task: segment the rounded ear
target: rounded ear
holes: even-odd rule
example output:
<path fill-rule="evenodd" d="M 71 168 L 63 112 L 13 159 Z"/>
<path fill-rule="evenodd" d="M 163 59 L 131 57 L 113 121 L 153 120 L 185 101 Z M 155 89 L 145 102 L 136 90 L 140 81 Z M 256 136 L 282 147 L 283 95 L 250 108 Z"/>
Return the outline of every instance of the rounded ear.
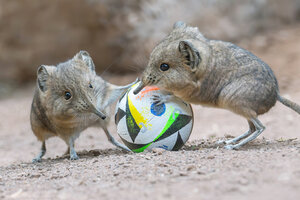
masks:
<path fill-rule="evenodd" d="M 42 65 L 38 68 L 37 73 L 37 81 L 39 89 L 43 92 L 45 92 L 47 89 L 46 83 L 49 78 L 56 68 L 57 67 L 51 66 Z"/>
<path fill-rule="evenodd" d="M 174 23 L 173 28 L 173 29 L 182 28 L 186 27 L 186 24 L 185 23 L 181 21 L 178 21 Z"/>
<path fill-rule="evenodd" d="M 87 51 L 82 50 L 76 54 L 74 58 L 82 60 L 92 72 L 95 72 L 95 66 L 92 59 Z"/>
<path fill-rule="evenodd" d="M 187 41 L 180 41 L 179 44 L 178 49 L 181 54 L 185 60 L 185 64 L 186 64 L 191 67 L 192 71 L 196 71 L 197 68 L 201 61 L 201 58 L 199 53 L 197 49 L 193 46 L 191 42 Z"/>

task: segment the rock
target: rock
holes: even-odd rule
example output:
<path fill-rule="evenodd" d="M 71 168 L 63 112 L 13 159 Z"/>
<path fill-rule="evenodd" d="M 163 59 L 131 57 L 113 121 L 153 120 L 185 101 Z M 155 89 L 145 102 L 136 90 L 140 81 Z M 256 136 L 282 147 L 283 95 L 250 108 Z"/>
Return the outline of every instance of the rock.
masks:
<path fill-rule="evenodd" d="M 42 175 L 38 174 L 32 174 L 28 177 L 31 178 L 38 178 Z"/>
<path fill-rule="evenodd" d="M 191 171 L 197 168 L 196 167 L 195 165 L 190 165 L 187 167 L 187 171 Z"/>
<path fill-rule="evenodd" d="M 118 176 L 120 174 L 118 172 L 114 172 L 113 175 L 114 176 Z"/>
<path fill-rule="evenodd" d="M 205 172 L 200 170 L 196 172 L 198 173 L 197 174 L 201 175 L 205 175 L 207 173 Z"/>
<path fill-rule="evenodd" d="M 168 167 L 168 165 L 164 163 L 159 163 L 158 166 L 161 167 Z"/>
<path fill-rule="evenodd" d="M 185 172 L 180 172 L 179 175 L 182 176 L 186 176 L 189 175 Z"/>
<path fill-rule="evenodd" d="M 162 155 L 162 152 L 163 154 L 166 150 L 162 148 L 154 148 L 153 147 L 152 152 L 158 155 Z"/>
<path fill-rule="evenodd" d="M 214 156 L 208 156 L 207 159 L 214 159 L 216 157 Z"/>

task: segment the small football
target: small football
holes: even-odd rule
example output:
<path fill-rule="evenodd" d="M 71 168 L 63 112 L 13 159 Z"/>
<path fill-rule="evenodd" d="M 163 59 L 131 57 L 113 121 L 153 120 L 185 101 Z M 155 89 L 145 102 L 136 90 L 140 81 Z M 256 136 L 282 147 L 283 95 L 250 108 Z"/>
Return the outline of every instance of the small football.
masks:
<path fill-rule="evenodd" d="M 162 148 L 168 150 L 179 150 L 187 141 L 191 133 L 193 126 L 193 112 L 190 104 L 187 103 L 178 98 L 172 98 L 172 100 L 166 103 L 158 104 L 153 101 L 153 95 L 157 95 L 162 96 L 167 94 L 155 86 L 150 86 L 146 87 L 136 95 L 133 94 L 134 89 L 137 87 L 138 83 L 130 88 L 120 99 L 116 107 L 115 122 L 117 126 L 117 132 L 125 145 L 134 152 L 141 152 L 146 149 L 150 150 L 153 148 Z"/>

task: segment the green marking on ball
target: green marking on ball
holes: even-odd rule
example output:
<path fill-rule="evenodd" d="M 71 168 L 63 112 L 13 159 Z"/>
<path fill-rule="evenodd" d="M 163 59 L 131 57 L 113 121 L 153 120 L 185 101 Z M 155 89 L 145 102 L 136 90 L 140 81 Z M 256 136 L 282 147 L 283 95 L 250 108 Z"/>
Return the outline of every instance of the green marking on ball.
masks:
<path fill-rule="evenodd" d="M 170 113 L 171 113 L 167 122 L 165 126 L 159 135 L 150 143 L 142 147 L 137 149 L 135 149 L 131 150 L 137 153 L 142 152 L 154 142 L 162 136 L 168 129 L 176 120 L 179 115 L 179 113 L 174 113 L 173 115 L 173 113 L 175 109 L 173 107 L 172 110 Z"/>
<path fill-rule="evenodd" d="M 138 153 L 142 152 L 152 144 L 152 142 L 138 149 L 134 149 L 131 151 Z"/>
<path fill-rule="evenodd" d="M 179 113 L 174 113 L 173 115 L 173 113 L 175 109 L 173 107 L 172 110 L 168 120 L 164 128 L 160 134 L 155 138 L 153 142 L 155 141 L 163 135 L 166 131 L 175 121 L 179 115 Z"/>
<path fill-rule="evenodd" d="M 151 100 L 151 95 L 155 94 L 158 91 L 148 91 L 147 95 L 143 96 L 140 98 L 135 97 L 130 91 L 133 87 L 125 93 L 120 99 L 119 104 L 116 109 L 115 121 L 117 126 L 117 131 L 123 142 L 131 151 L 137 153 L 145 151 L 146 149 L 157 148 L 164 148 L 168 150 L 177 150 L 181 148 L 187 140 L 191 132 L 193 121 L 193 114 L 191 108 L 188 104 L 182 104 L 182 102 L 174 100 L 173 104 L 165 103 L 165 111 L 162 116 L 157 116 L 150 112 L 153 104 Z M 151 121 L 151 124 L 147 123 Z M 149 124 L 151 128 L 148 127 Z"/>

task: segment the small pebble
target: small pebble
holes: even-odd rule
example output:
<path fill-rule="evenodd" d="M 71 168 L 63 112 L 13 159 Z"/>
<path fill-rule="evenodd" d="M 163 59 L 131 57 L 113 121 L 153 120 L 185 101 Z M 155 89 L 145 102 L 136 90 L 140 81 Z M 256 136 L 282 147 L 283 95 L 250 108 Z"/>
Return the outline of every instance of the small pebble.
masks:
<path fill-rule="evenodd" d="M 183 172 L 180 172 L 179 175 L 182 176 L 187 176 L 187 173 Z"/>
<path fill-rule="evenodd" d="M 163 155 L 161 154 L 167 150 L 160 148 L 154 148 L 153 147 L 152 152 L 158 154 L 159 155 Z"/>
<path fill-rule="evenodd" d="M 214 159 L 216 157 L 214 156 L 208 156 L 207 159 Z"/>
<path fill-rule="evenodd" d="M 187 171 L 191 171 L 195 169 L 196 168 L 195 165 L 191 165 L 187 167 Z"/>

